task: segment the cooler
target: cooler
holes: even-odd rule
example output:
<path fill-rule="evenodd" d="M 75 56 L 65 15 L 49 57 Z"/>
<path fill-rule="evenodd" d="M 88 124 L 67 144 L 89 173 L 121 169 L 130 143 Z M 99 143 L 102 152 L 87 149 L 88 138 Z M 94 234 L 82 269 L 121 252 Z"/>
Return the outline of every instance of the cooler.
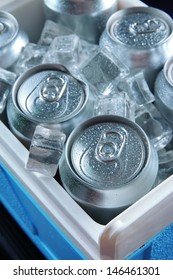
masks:
<path fill-rule="evenodd" d="M 37 247 L 47 259 L 83 260 L 88 259 L 96 260 L 105 259 L 131 259 L 142 260 L 163 257 L 163 250 L 152 246 L 158 246 L 159 239 L 164 244 L 162 237 L 166 236 L 171 239 L 171 234 L 173 218 L 172 212 L 173 210 L 173 175 L 151 191 L 150 192 L 104 226 L 95 222 L 67 193 L 61 185 L 53 178 L 45 177 L 37 173 L 27 171 L 24 166 L 28 155 L 28 151 L 9 130 L 5 114 L 2 114 L 0 122 L 0 200 L 5 207 L 30 239 Z M 30 41 L 36 42 L 42 29 L 44 21 L 43 0 L 27 0 L 23 1 L 7 0 L 1 2 L 1 9 L 11 12 L 15 16 L 22 27 L 29 35 Z M 118 9 L 131 6 L 145 5 L 137 0 L 132 1 L 126 0 L 118 0 Z M 169 246 L 169 252 L 164 258 L 173 259 L 173 251 Z M 157 249 L 153 253 L 153 248 Z"/>

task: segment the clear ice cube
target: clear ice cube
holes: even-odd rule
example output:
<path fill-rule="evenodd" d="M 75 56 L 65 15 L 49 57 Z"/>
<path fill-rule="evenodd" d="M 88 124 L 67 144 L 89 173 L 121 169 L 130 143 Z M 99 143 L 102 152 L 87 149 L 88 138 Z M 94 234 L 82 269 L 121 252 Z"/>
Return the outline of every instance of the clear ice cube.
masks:
<path fill-rule="evenodd" d="M 130 70 L 124 65 L 114 56 L 105 48 L 106 49 L 98 49 L 97 53 L 93 56 L 87 64 L 82 68 L 81 73 L 83 77 L 92 89 L 98 94 L 102 94 L 106 89 L 109 85 L 109 84 L 113 82 L 118 84 L 119 79 L 126 76 Z"/>
<path fill-rule="evenodd" d="M 166 179 L 170 176 L 173 175 L 173 139 L 169 145 L 168 143 L 168 146 L 163 149 L 162 148 L 159 152 L 158 150 L 159 166 L 158 179 L 158 183 L 160 183 Z"/>
<path fill-rule="evenodd" d="M 140 112 L 136 118 L 135 120 L 143 129 L 146 133 L 156 149 L 156 150 L 160 150 L 164 148 L 171 141 L 173 132 L 172 129 L 168 123 L 162 116 L 155 106 L 154 104 L 150 103 L 151 104 L 147 104 L 143 110 L 139 110 L 138 113 Z"/>
<path fill-rule="evenodd" d="M 90 43 L 82 39 L 80 39 L 79 52 L 79 60 L 77 65 L 76 65 L 78 70 L 81 71 L 81 70 L 89 61 L 98 51 L 99 50 L 99 46 L 95 44 Z"/>
<path fill-rule="evenodd" d="M 47 47 L 32 43 L 28 43 L 23 49 L 21 54 L 19 58 L 14 67 L 14 70 L 17 75 L 19 75 L 26 71 L 27 70 L 42 63 L 43 57 L 47 51 Z"/>
<path fill-rule="evenodd" d="M 125 79 L 121 80 L 121 82 L 119 85 L 120 87 L 128 93 L 130 99 L 131 99 L 137 104 L 137 108 L 145 106 L 147 104 L 154 102 L 155 98 L 150 89 L 145 79 L 143 72 L 137 72 L 139 73 L 128 75 Z"/>
<path fill-rule="evenodd" d="M 8 84 L 13 85 L 13 84 L 15 81 L 17 77 L 17 76 L 14 72 L 7 70 L 6 70 L 2 68 L 0 68 L 0 79 L 6 81 Z"/>
<path fill-rule="evenodd" d="M 56 174 L 59 162 L 59 160 L 62 154 L 64 147 L 64 143 L 66 138 L 65 134 L 59 131 L 57 127 L 52 127 L 48 128 L 38 125 L 35 130 L 31 143 L 30 148 L 28 160 L 26 164 L 26 169 L 43 174 L 43 175 L 52 177 Z"/>
<path fill-rule="evenodd" d="M 134 121 L 135 112 L 135 108 L 134 104 L 129 98 L 126 92 L 118 92 L 112 96 L 107 96 L 99 97 L 96 99 L 95 108 L 95 115 L 116 115 L 120 116 L 125 117 Z"/>
<path fill-rule="evenodd" d="M 73 33 L 70 29 L 62 25 L 63 24 L 56 23 L 50 20 L 46 20 L 39 39 L 38 42 L 38 44 L 42 45 L 49 46 L 55 38 L 56 37 L 64 35 L 69 35 Z"/>
<path fill-rule="evenodd" d="M 60 36 L 56 37 L 52 42 L 48 50 L 44 56 L 43 63 L 58 63 L 63 65 L 67 67 L 68 68 L 72 66 L 77 63 L 78 63 L 79 57 L 79 38 L 77 35 L 73 34 L 69 35 Z"/>
<path fill-rule="evenodd" d="M 2 68 L 0 68 L 0 114 L 2 114 L 5 109 L 8 97 L 11 90 L 11 88 L 16 79 L 16 74 L 10 71 L 6 70 Z"/>

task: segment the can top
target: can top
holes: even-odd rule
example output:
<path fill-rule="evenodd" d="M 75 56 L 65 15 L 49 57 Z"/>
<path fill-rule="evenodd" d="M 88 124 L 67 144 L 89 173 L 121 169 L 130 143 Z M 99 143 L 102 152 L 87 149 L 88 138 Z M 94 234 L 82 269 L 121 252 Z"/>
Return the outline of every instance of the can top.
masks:
<path fill-rule="evenodd" d="M 144 48 L 150 48 L 156 46 L 164 41 L 168 38 L 172 31 L 170 25 L 171 20 L 169 16 L 164 12 L 158 9 L 153 8 L 149 7 L 134 7 L 132 8 L 128 8 L 115 13 L 108 21 L 107 25 L 109 33 L 113 40 L 117 41 L 123 44 L 131 47 Z"/>
<path fill-rule="evenodd" d="M 148 156 L 148 141 L 145 134 L 138 125 L 125 118 L 114 116 L 109 116 L 109 120 L 104 115 L 104 120 L 96 117 L 87 125 L 74 137 L 70 152 L 71 165 L 77 175 L 86 182 L 99 189 L 110 189 L 122 187 L 132 181 L 135 177 L 139 175 L 146 163 Z"/>
<path fill-rule="evenodd" d="M 19 27 L 16 19 L 10 14 L 6 12 L 0 11 L 0 48 L 2 48 L 10 43 L 16 36 L 19 30 Z"/>
<path fill-rule="evenodd" d="M 59 123 L 67 120 L 71 118 L 77 114 L 83 106 L 87 98 L 86 85 L 82 82 L 74 77 L 62 67 L 58 70 L 58 66 L 51 69 L 51 65 L 47 70 L 45 64 L 45 68 L 42 64 L 40 67 L 35 67 L 26 72 L 22 78 L 16 83 L 18 84 L 16 92 L 16 102 L 18 107 L 26 116 L 34 121 L 44 123 Z"/>

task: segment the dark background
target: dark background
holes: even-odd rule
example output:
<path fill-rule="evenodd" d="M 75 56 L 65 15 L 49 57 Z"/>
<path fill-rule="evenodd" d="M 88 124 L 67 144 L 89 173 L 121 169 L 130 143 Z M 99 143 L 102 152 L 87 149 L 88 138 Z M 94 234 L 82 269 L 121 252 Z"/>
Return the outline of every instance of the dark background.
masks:
<path fill-rule="evenodd" d="M 156 8 L 162 9 L 163 10 L 167 13 L 172 17 L 173 17 L 173 5 L 172 1 L 164 0 L 166 1 L 161 0 L 163 1 L 159 0 L 161 1 L 153 0 L 144 0 L 143 2 L 148 5 L 151 6 L 155 7 Z"/>

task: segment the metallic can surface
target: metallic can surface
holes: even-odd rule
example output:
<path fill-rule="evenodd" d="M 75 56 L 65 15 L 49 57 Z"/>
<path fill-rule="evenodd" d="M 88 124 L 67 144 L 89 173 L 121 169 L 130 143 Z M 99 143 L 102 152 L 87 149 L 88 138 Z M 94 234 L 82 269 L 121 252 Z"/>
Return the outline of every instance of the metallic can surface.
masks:
<path fill-rule="evenodd" d="M 90 119 L 82 124 L 72 132 L 67 141 L 64 153 L 60 161 L 59 170 L 62 183 L 69 194 L 97 221 L 101 223 L 106 223 L 133 203 L 148 192 L 153 187 L 158 171 L 158 160 L 156 152 L 150 144 L 148 138 L 141 128 L 135 123 L 125 118 L 116 116 L 101 116 Z"/>
<path fill-rule="evenodd" d="M 77 124 L 92 116 L 93 106 L 92 107 L 93 102 L 89 97 L 88 86 L 81 81 L 70 74 L 67 69 L 60 65 L 45 65 L 37 66 L 27 71 L 17 79 L 12 89 L 12 94 L 7 105 L 7 114 L 9 122 L 11 128 L 18 137 L 30 141 L 33 135 L 36 125 L 42 125 L 46 127 L 57 126 L 59 130 L 68 135 Z"/>
<path fill-rule="evenodd" d="M 74 31 L 77 35 L 83 39 L 92 43 L 98 43 L 99 38 L 105 27 L 108 19 L 117 9 L 117 0 L 108 0 L 110 1 L 102 0 L 44 0 L 46 16 L 49 19 L 53 20 L 62 24 L 68 27 Z"/>
<path fill-rule="evenodd" d="M 131 69 L 143 69 L 147 78 L 153 80 L 157 73 L 171 54 L 173 46 L 173 22 L 170 16 L 161 10 L 149 7 L 133 7 L 118 11 L 110 17 L 107 23 L 106 29 L 100 39 L 100 46 L 106 46 Z"/>
<path fill-rule="evenodd" d="M 154 87 L 155 99 L 155 103 L 157 107 L 166 120 L 172 124 L 173 126 L 173 57 L 170 57 L 166 62 L 163 68 L 158 75 L 156 79 Z"/>
<path fill-rule="evenodd" d="M 13 16 L 9 13 L 2 11 L 0 11 L 0 67 L 4 68 L 8 68 L 12 66 L 18 58 L 20 54 L 22 47 L 23 47 L 27 44 L 29 40 L 27 34 L 22 31 L 19 27 L 18 23 L 14 16 Z"/>

